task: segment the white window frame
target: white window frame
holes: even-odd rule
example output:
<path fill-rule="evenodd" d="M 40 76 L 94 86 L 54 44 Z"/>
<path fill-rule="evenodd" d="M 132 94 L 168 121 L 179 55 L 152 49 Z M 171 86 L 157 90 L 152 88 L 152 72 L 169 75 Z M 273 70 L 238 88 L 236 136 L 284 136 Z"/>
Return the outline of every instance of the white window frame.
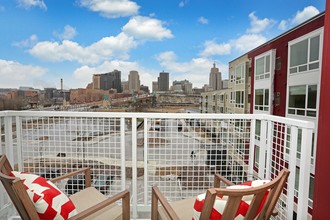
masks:
<path fill-rule="evenodd" d="M 272 114 L 273 109 L 274 89 L 274 81 L 275 67 L 276 55 L 276 51 L 277 50 L 274 49 L 267 51 L 262 54 L 259 55 L 254 58 L 254 91 L 253 98 L 254 96 L 253 108 L 254 113 Z M 262 59 L 266 60 L 266 57 L 269 57 L 269 71 L 265 72 L 262 75 L 265 77 L 260 77 L 261 75 L 256 76 L 257 69 L 256 68 L 256 64 L 257 60 Z M 263 91 L 264 96 L 265 94 L 265 90 L 269 89 L 268 90 L 268 105 L 266 106 L 260 106 L 261 105 L 256 106 L 255 97 L 256 93 L 257 92 L 255 91 L 260 89 L 264 90 Z M 266 68 L 266 64 L 264 62 L 264 68 Z M 265 100 L 265 98 L 264 97 L 263 104 Z M 267 77 L 264 76 L 267 75 Z"/>
<path fill-rule="evenodd" d="M 321 44 L 322 37 L 320 32 L 313 32 L 307 35 L 305 35 L 302 40 L 301 38 L 300 38 L 289 43 L 289 47 L 288 60 L 289 60 L 288 65 L 289 70 L 288 71 L 289 74 L 300 74 L 307 71 L 319 70 L 320 66 L 321 58 L 322 56 L 320 52 L 321 50 L 320 46 Z M 291 66 L 291 55 L 292 47 L 304 41 L 307 41 L 307 51 L 306 57 L 307 55 L 307 59 L 306 63 L 301 64 L 293 66 Z M 319 50 L 318 59 L 316 60 L 311 61 L 310 59 L 311 43 L 311 39 L 316 38 L 314 37 L 319 37 Z M 315 68 L 314 69 L 313 65 L 317 64 Z"/>
<path fill-rule="evenodd" d="M 319 89 L 317 84 L 308 84 L 306 85 L 299 85 L 289 86 L 288 89 L 288 99 L 287 114 L 290 115 L 296 115 L 300 116 L 316 118 L 317 114 L 317 98 L 316 96 L 316 101 L 315 108 L 308 108 L 308 102 L 309 98 L 308 89 L 310 86 L 316 86 L 316 94 L 318 90 Z M 289 104 L 290 102 L 290 92 L 292 87 L 297 87 L 300 86 L 305 87 L 305 106 L 302 108 L 292 107 L 291 108 Z M 315 116 L 308 115 L 308 112 L 315 112 Z M 303 114 L 301 114 L 302 113 L 303 111 Z M 292 113 L 293 112 L 295 113 Z M 300 114 L 299 113 L 300 111 Z"/>
<path fill-rule="evenodd" d="M 263 56 L 260 56 L 255 59 L 255 76 L 255 80 L 258 80 L 269 79 L 271 74 L 271 54 L 268 54 L 268 53 Z M 257 63 L 259 60 L 263 60 L 264 62 L 263 69 L 263 73 L 259 74 L 259 75 L 256 74 L 257 72 Z M 268 64 L 269 68 L 268 70 L 266 69 L 267 65 L 267 59 L 268 57 Z"/>
<path fill-rule="evenodd" d="M 236 84 L 244 84 L 245 82 L 245 63 L 241 63 L 235 66 L 235 74 Z M 240 70 L 240 73 L 237 72 Z"/>
<path fill-rule="evenodd" d="M 244 91 L 235 91 L 235 107 L 240 108 L 244 108 Z M 240 93 L 240 100 L 237 100 L 237 93 Z"/>
<path fill-rule="evenodd" d="M 261 111 L 269 112 L 270 108 L 271 104 L 270 106 L 269 93 L 270 92 L 268 88 L 261 88 L 259 89 L 255 89 L 254 96 L 254 110 Z M 262 90 L 263 94 L 263 98 L 262 103 L 261 105 L 257 105 L 255 101 L 256 99 L 256 90 Z M 268 105 L 264 104 L 266 103 L 266 90 L 268 90 Z"/>

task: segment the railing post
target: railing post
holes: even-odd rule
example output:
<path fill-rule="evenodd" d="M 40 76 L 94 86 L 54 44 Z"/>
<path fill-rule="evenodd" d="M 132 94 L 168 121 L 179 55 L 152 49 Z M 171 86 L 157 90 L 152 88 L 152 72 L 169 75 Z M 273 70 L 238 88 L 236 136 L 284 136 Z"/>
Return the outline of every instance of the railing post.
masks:
<path fill-rule="evenodd" d="M 22 144 L 22 137 L 21 133 L 22 133 L 21 129 L 22 121 L 20 117 L 18 116 L 16 116 L 16 125 L 17 147 L 16 149 L 17 153 L 17 158 L 18 168 L 19 170 L 23 170 L 23 165 Z"/>
<path fill-rule="evenodd" d="M 133 211 L 133 218 L 136 219 L 137 217 L 137 119 L 136 117 L 132 117 L 132 185 Z"/>
<path fill-rule="evenodd" d="M 297 219 L 304 219 L 308 213 L 309 187 L 310 180 L 311 162 L 312 137 L 312 133 L 313 133 L 312 129 L 302 128 L 301 152 L 300 165 L 299 186 L 298 202 L 297 213 Z"/>
<path fill-rule="evenodd" d="M 143 121 L 144 119 L 144 205 L 146 206 L 148 202 L 148 167 L 148 118 L 144 118 Z"/>
<path fill-rule="evenodd" d="M 266 151 L 265 172 L 265 178 L 267 179 L 271 179 L 271 175 L 270 177 L 271 171 L 271 164 L 272 158 L 273 138 L 273 124 L 274 122 L 270 120 L 267 120 L 267 137 L 266 141 L 267 145 Z"/>
<path fill-rule="evenodd" d="M 126 168 L 125 151 L 126 151 L 125 144 L 125 117 L 121 117 L 120 120 L 120 137 L 121 143 L 120 141 L 121 151 L 121 181 L 122 179 L 121 186 L 121 190 L 124 190 L 126 187 Z"/>
<path fill-rule="evenodd" d="M 13 128 L 12 117 L 10 116 L 5 116 L 4 120 L 5 126 L 5 153 L 10 163 L 10 164 L 14 164 L 14 157 L 13 140 L 13 135 L 12 126 Z"/>
<path fill-rule="evenodd" d="M 264 118 L 262 119 L 261 120 L 260 137 L 260 144 L 259 163 L 258 176 L 261 178 L 265 178 L 265 167 L 266 159 L 267 137 L 267 122 Z"/>
<path fill-rule="evenodd" d="M 295 194 L 294 196 L 295 188 L 296 171 L 297 153 L 298 133 L 298 128 L 295 126 L 291 126 L 290 131 L 290 140 L 289 147 L 290 145 L 289 154 L 289 159 L 288 168 L 290 172 L 290 174 L 288 178 L 287 191 L 287 203 L 286 201 L 287 207 L 287 219 L 293 219 L 294 204 L 294 200 Z M 286 128 L 286 135 L 288 131 L 288 128 Z"/>
<path fill-rule="evenodd" d="M 254 169 L 255 153 L 254 155 L 255 149 L 255 137 L 256 123 L 256 119 L 252 119 L 251 122 L 250 133 L 250 137 L 249 154 L 249 161 L 248 172 L 249 174 L 253 174 L 254 173 Z"/>

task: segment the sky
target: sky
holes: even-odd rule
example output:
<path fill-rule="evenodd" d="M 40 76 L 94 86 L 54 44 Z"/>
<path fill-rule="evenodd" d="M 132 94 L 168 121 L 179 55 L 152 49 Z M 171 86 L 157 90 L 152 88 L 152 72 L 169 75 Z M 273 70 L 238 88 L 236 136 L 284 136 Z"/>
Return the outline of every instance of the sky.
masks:
<path fill-rule="evenodd" d="M 60 88 L 60 80 L 63 79 L 64 89 L 79 88 L 86 88 L 87 84 L 92 82 L 93 74 L 110 72 L 116 69 L 121 71 L 122 81 L 128 80 L 129 71 L 135 70 L 139 72 L 141 84 L 146 85 L 151 89 L 152 81 L 157 81 L 160 71 L 170 72 L 170 84 L 175 80 L 189 80 L 195 88 L 208 84 L 210 71 L 214 62 L 221 72 L 224 79 L 228 79 L 228 63 L 247 52 L 266 42 L 325 10 L 325 0 L 177 0 L 0 0 L 0 88 L 18 88 L 22 86 L 42 89 L 52 87 Z"/>

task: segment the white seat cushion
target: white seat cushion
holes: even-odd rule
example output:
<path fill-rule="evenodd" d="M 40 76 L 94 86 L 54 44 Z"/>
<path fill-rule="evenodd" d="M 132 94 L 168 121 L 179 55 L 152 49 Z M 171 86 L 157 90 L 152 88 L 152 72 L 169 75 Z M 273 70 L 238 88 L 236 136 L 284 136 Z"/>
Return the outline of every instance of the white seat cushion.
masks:
<path fill-rule="evenodd" d="M 94 205 L 98 204 L 98 203 L 107 199 L 107 197 L 101 193 L 96 189 L 93 187 L 89 187 L 76 193 L 70 196 L 71 201 L 73 202 L 78 212 L 79 213 Z M 90 220 L 95 219 L 100 220 L 104 220 L 121 219 L 122 215 L 122 207 L 121 207 L 114 203 L 97 212 L 86 218 L 86 220 Z"/>

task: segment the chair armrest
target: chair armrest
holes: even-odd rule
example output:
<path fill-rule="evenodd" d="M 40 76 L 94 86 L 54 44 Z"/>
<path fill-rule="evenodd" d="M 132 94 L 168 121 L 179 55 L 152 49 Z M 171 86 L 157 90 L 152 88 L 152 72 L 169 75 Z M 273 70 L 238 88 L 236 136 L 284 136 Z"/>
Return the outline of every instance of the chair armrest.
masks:
<path fill-rule="evenodd" d="M 63 175 L 49 180 L 54 183 L 64 179 L 69 178 L 76 175 L 81 173 L 85 173 L 85 187 L 90 187 L 91 185 L 91 175 L 90 168 L 88 167 L 86 167 Z"/>
<path fill-rule="evenodd" d="M 214 188 L 220 188 L 221 184 L 222 181 L 226 186 L 230 186 L 235 184 L 233 183 L 224 177 L 218 174 L 215 174 L 214 179 Z"/>
<path fill-rule="evenodd" d="M 87 209 L 68 219 L 71 220 L 78 220 L 83 219 L 96 212 L 112 204 L 121 199 L 122 199 L 122 219 L 127 220 L 131 219 L 130 218 L 130 194 L 128 190 L 125 190 L 121 192 Z"/>
<path fill-rule="evenodd" d="M 167 200 L 161 192 L 157 186 L 153 186 L 152 189 L 152 200 L 151 219 L 153 220 L 157 220 L 158 218 L 158 201 L 160 201 L 160 202 L 168 216 L 173 220 L 179 220 L 179 218 L 177 214 L 176 214 L 174 210 L 170 205 Z"/>

